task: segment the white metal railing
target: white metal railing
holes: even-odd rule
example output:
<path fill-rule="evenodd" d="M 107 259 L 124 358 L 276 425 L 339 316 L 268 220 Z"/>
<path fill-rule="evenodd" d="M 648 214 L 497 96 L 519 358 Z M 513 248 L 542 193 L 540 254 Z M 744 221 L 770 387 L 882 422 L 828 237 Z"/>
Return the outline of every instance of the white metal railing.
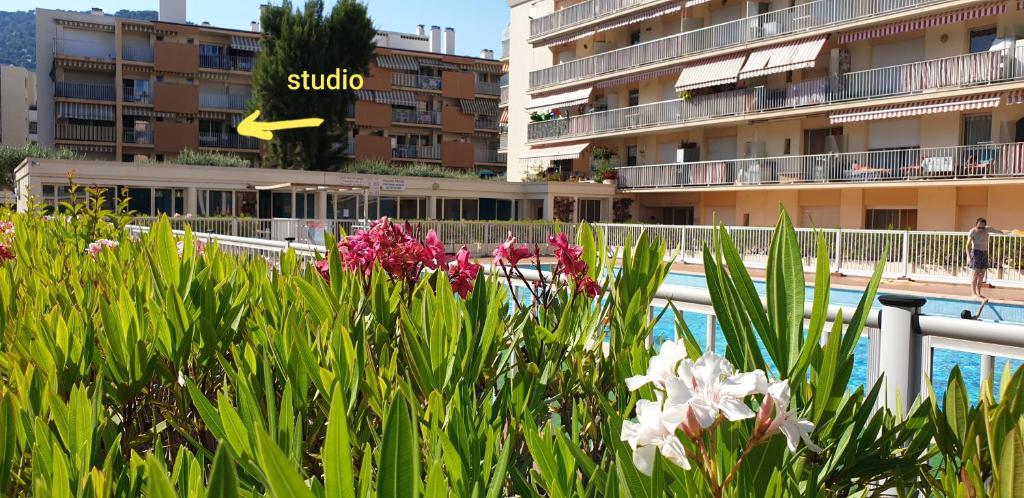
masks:
<path fill-rule="evenodd" d="M 499 151 L 507 151 L 509 143 L 508 132 L 508 126 L 502 123 L 499 127 L 499 145 L 498 147 Z"/>
<path fill-rule="evenodd" d="M 499 105 L 502 106 L 508 105 L 509 97 L 509 90 L 507 85 L 505 86 L 501 86 L 500 88 L 499 101 Z"/>
<path fill-rule="evenodd" d="M 588 22 L 604 16 L 612 15 L 623 10 L 653 2 L 658 0 L 587 0 L 536 18 L 530 21 L 530 39 Z"/>
<path fill-rule="evenodd" d="M 394 72 L 392 75 L 392 84 L 395 86 L 433 90 L 442 90 L 442 80 L 440 77 Z"/>
<path fill-rule="evenodd" d="M 996 357 L 1024 360 L 1024 325 L 965 320 L 956 318 L 923 314 L 921 309 L 927 302 L 926 298 L 885 295 L 879 297 L 881 308 L 867 310 L 862 336 L 868 339 L 868 347 L 866 381 L 869 386 L 881 379 L 887 384 L 879 404 L 893 410 L 910 405 L 917 396 L 927 395 L 927 382 L 936 375 L 933 358 L 935 350 L 943 350 L 979 355 L 981 360 L 979 387 L 993 378 Z M 304 262 L 311 263 L 322 257 L 325 251 L 321 241 L 310 243 L 261 239 L 202 232 L 195 230 L 192 236 L 206 244 L 215 243 L 221 251 L 232 254 L 265 258 L 272 263 L 278 261 L 284 252 L 291 250 Z M 659 309 L 671 303 L 684 315 L 697 313 L 706 319 L 704 347 L 714 350 L 717 339 L 716 317 L 710 293 L 707 289 L 664 284 L 655 292 L 651 316 Z M 843 325 L 848 325 L 855 314 L 852 307 L 829 305 L 825 316 L 826 326 L 833 323 L 842 315 Z M 540 272 L 524 268 L 521 272 L 526 280 L 537 280 Z M 129 233 L 138 234 L 147 231 L 147 226 L 133 225 L 128 227 Z M 813 311 L 813 303 L 804 303 L 804 318 L 811 318 Z M 178 228 L 174 233 L 180 237 L 185 233 Z M 935 383 L 940 386 L 943 379 L 939 378 Z M 492 266 L 487 271 L 497 271 Z M 653 343 L 653 336 L 647 342 Z"/>
<path fill-rule="evenodd" d="M 1024 178 L 1024 143 L 1008 143 L 960 146 L 793 156 L 788 156 L 618 167 L 618 187 L 623 190 L 648 188 L 741 185 L 751 186 L 789 184 L 872 182 L 972 178 Z"/>
<path fill-rule="evenodd" d="M 246 108 L 246 104 L 251 97 L 247 95 L 211 94 L 199 93 L 199 103 L 200 107 L 209 108 L 243 110 Z"/>
<path fill-rule="evenodd" d="M 496 116 L 492 116 L 480 115 L 475 118 L 474 125 L 475 129 L 499 130 L 499 125 L 498 119 Z"/>
<path fill-rule="evenodd" d="M 404 123 L 430 125 L 441 125 L 441 113 L 437 111 L 392 108 L 392 121 L 396 123 Z"/>
<path fill-rule="evenodd" d="M 123 129 L 123 140 L 126 145 L 136 144 L 147 145 L 153 145 L 153 134 L 152 130 L 138 130 L 129 128 Z"/>
<path fill-rule="evenodd" d="M 510 39 L 503 39 L 501 42 L 502 47 L 501 48 L 501 53 L 500 58 L 503 60 L 509 58 L 510 52 Z"/>
<path fill-rule="evenodd" d="M 225 133 L 225 134 L 205 132 L 199 132 L 199 145 L 202 147 L 235 149 L 259 150 L 259 140 L 253 137 L 243 136 L 234 133 Z"/>
<path fill-rule="evenodd" d="M 775 38 L 791 34 L 821 29 L 838 24 L 885 14 L 948 2 L 950 0 L 818 0 L 767 13 L 735 20 L 582 58 L 531 72 L 529 79 L 530 90 L 586 79 L 604 74 L 716 51 L 756 41 Z"/>
<path fill-rule="evenodd" d="M 757 87 L 628 107 L 530 123 L 528 129 L 528 140 L 533 141 L 556 138 L 579 137 L 618 131 L 687 123 L 732 116 L 741 116 L 781 110 L 916 94 L 926 91 L 967 87 L 1024 79 L 1024 46 L 996 51 L 961 55 L 939 59 L 846 73 L 833 78 L 824 78 L 789 84 L 782 88 Z"/>
<path fill-rule="evenodd" d="M 138 46 L 122 45 L 122 57 L 124 60 L 138 62 L 148 62 L 150 63 L 154 61 L 154 51 L 152 47 L 148 46 Z"/>
<path fill-rule="evenodd" d="M 144 103 L 152 103 L 152 91 L 147 88 L 137 88 L 133 86 L 122 86 L 123 95 L 123 99 L 125 102 Z"/>
<path fill-rule="evenodd" d="M 424 146 L 420 145 L 399 145 L 392 148 L 392 158 L 399 159 L 418 159 L 441 160 L 441 145 Z"/>
<path fill-rule="evenodd" d="M 101 35 L 107 42 L 80 40 L 60 38 L 54 38 L 53 51 L 54 55 L 60 55 L 112 61 L 116 59 L 116 47 L 113 32 L 108 36 L 105 34 Z"/>
<path fill-rule="evenodd" d="M 492 95 L 499 96 L 501 92 L 501 88 L 499 83 L 495 82 L 479 81 L 475 81 L 475 93 L 483 95 Z"/>
<path fill-rule="evenodd" d="M 116 87 L 112 84 L 76 83 L 78 82 L 56 81 L 54 85 L 56 97 L 85 99 L 89 100 L 116 101 Z"/>
<path fill-rule="evenodd" d="M 505 164 L 507 160 L 506 154 L 502 153 L 495 149 L 477 149 L 474 151 L 475 155 L 475 162 L 486 163 L 496 163 Z"/>
<path fill-rule="evenodd" d="M 76 124 L 58 123 L 56 126 L 56 139 L 61 140 L 87 141 L 104 142 L 115 142 L 116 134 L 116 128 L 112 126 L 84 125 Z"/>
<path fill-rule="evenodd" d="M 199 59 L 199 66 L 205 68 L 229 70 L 250 72 L 255 68 L 255 56 L 245 55 L 209 54 L 200 54 Z"/>

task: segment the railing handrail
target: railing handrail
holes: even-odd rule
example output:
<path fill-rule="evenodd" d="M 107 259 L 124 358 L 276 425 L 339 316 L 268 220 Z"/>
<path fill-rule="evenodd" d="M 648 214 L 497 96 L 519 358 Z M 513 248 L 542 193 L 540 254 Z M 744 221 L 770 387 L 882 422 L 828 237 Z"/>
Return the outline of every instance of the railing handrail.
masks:
<path fill-rule="evenodd" d="M 684 39 L 699 39 L 715 31 L 726 31 L 735 26 L 740 27 L 738 33 L 744 33 L 742 27 L 761 24 L 763 19 L 783 16 L 787 13 L 796 13 L 801 11 L 812 12 L 816 9 L 827 4 L 838 4 L 837 0 L 817 0 L 803 4 L 797 5 L 761 14 L 750 16 L 663 37 L 629 46 L 603 52 L 530 72 L 530 91 L 546 87 L 585 79 L 609 72 L 621 70 L 626 68 L 613 68 L 609 71 L 599 71 L 595 68 L 590 74 L 577 78 L 565 78 L 545 84 L 534 84 L 535 75 L 539 75 L 569 64 L 582 65 L 591 64 L 600 58 L 610 58 L 630 51 L 643 52 L 655 44 L 674 39 L 679 41 L 678 53 L 668 59 L 660 58 L 650 63 L 658 63 L 680 58 L 717 51 L 755 41 L 768 40 L 803 32 L 822 29 L 841 23 L 876 15 L 898 12 L 919 7 L 923 5 L 948 2 L 952 0 L 907 0 L 906 4 L 890 9 L 871 9 L 861 14 L 849 13 L 845 15 L 838 13 L 824 21 L 808 26 L 801 26 L 771 34 L 760 35 L 752 38 L 749 34 L 738 36 L 735 41 L 725 42 L 718 40 L 703 49 L 690 50 L 685 47 Z M 639 67 L 647 63 L 640 63 L 628 67 Z"/>

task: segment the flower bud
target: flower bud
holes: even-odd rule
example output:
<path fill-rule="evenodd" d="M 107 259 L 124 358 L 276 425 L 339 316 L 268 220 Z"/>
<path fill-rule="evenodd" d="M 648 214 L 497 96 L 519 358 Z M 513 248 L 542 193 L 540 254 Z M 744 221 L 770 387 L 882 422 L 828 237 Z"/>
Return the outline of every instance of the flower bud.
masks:
<path fill-rule="evenodd" d="M 687 410 L 684 419 L 680 426 L 684 433 L 692 440 L 698 439 L 701 435 L 703 428 L 700 422 L 694 414 L 692 410 Z"/>
<path fill-rule="evenodd" d="M 757 413 L 754 426 L 754 430 L 752 436 L 753 439 L 760 439 L 765 436 L 772 422 L 772 416 L 775 410 L 775 403 L 774 398 L 770 395 L 766 395 Z"/>

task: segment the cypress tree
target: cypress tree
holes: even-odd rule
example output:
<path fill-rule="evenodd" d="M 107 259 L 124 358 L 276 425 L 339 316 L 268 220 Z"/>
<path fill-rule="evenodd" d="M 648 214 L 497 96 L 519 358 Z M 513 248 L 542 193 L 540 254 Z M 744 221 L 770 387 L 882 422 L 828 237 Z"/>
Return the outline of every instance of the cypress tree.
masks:
<path fill-rule="evenodd" d="M 320 127 L 275 131 L 273 140 L 268 142 L 264 162 L 273 167 L 315 170 L 337 170 L 341 165 L 347 141 L 346 109 L 355 104 L 355 94 L 350 91 L 288 89 L 288 76 L 306 71 L 311 74 L 331 74 L 337 69 L 348 70 L 348 75 L 359 74 L 366 76 L 374 48 L 375 29 L 364 5 L 356 0 L 338 0 L 328 15 L 324 16 L 324 1 L 308 0 L 301 10 L 295 9 L 289 0 L 285 0 L 278 6 L 266 5 L 261 15 L 263 33 L 262 50 L 253 74 L 253 96 L 250 110 L 261 110 L 260 121 L 272 121 L 318 117 L 326 120 Z"/>

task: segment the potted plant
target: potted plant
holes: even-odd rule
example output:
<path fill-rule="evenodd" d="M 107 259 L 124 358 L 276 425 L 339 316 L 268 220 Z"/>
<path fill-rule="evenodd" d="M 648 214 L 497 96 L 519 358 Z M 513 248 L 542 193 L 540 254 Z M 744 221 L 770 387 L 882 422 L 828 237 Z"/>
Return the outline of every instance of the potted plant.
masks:
<path fill-rule="evenodd" d="M 607 184 L 615 184 L 617 181 L 617 170 L 609 167 L 603 171 L 601 179 L 602 183 Z"/>

